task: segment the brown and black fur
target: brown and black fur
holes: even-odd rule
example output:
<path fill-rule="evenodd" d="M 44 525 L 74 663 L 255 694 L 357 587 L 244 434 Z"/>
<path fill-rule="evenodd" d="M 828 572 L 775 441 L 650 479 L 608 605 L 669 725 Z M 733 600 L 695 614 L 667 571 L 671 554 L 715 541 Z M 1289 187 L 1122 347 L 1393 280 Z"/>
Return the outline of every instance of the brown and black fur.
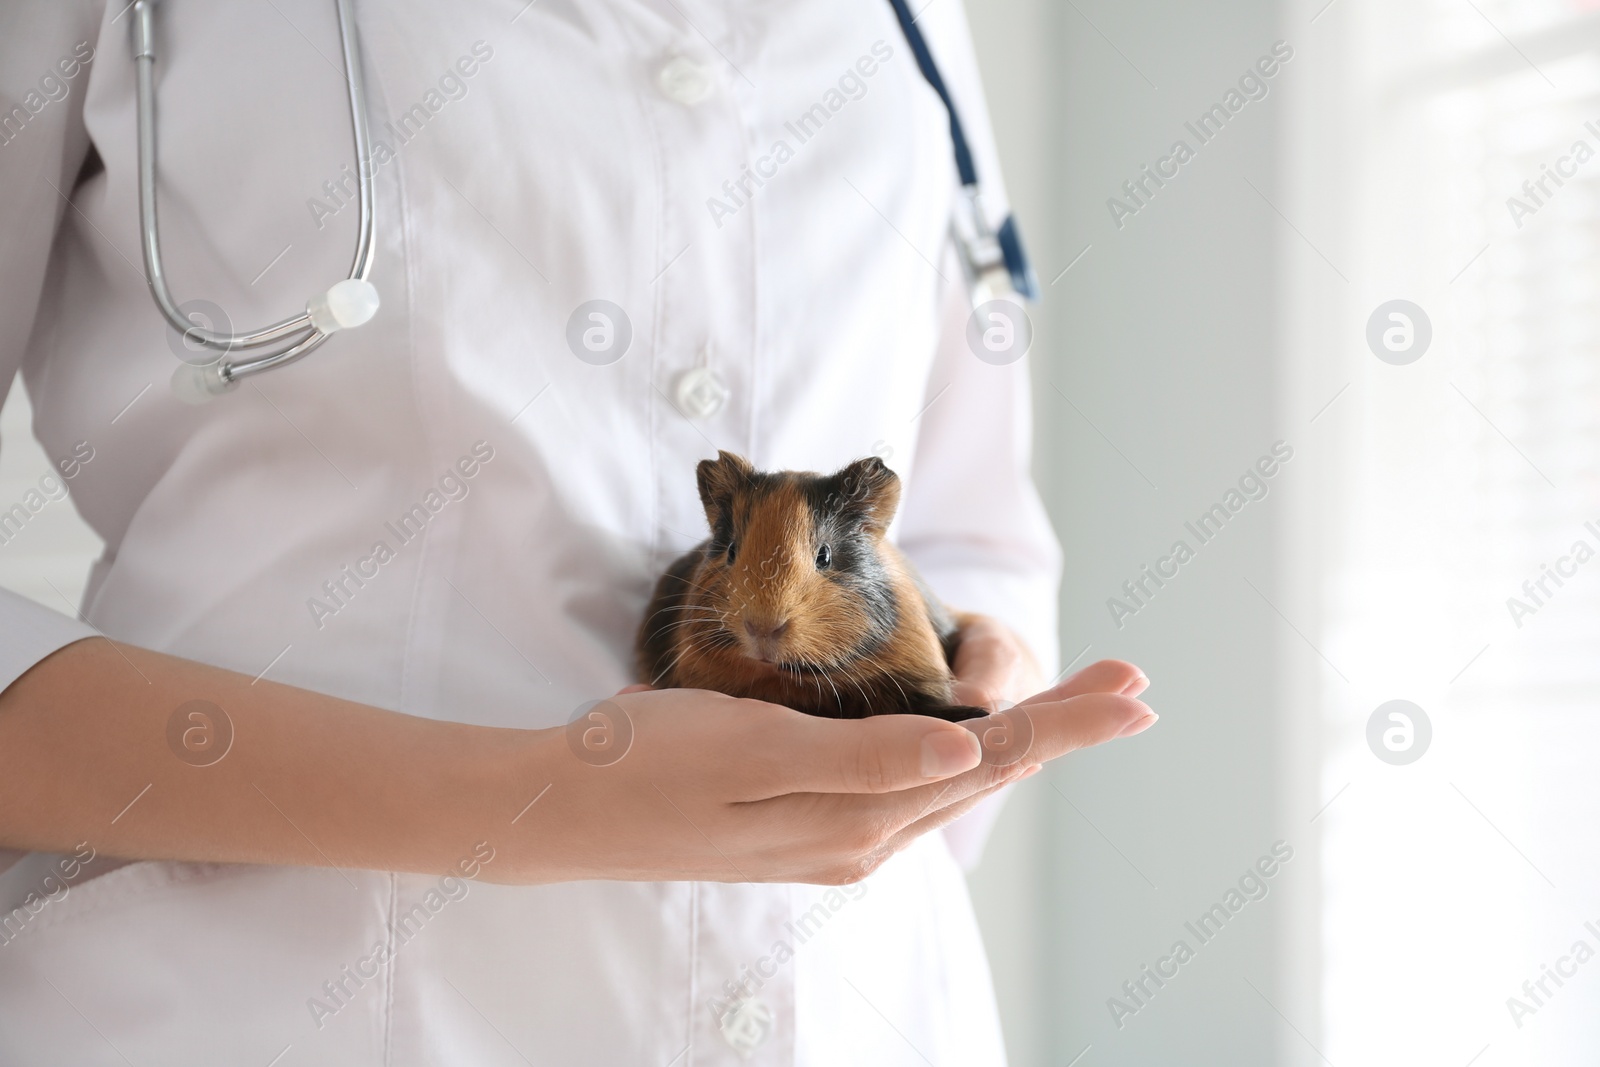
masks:
<path fill-rule="evenodd" d="M 985 715 L 985 709 L 953 704 L 951 664 L 958 639 L 957 620 L 935 599 L 910 564 L 884 536 L 901 496 L 899 478 L 876 457 L 856 461 L 834 475 L 794 472 L 759 473 L 742 457 L 719 451 L 719 458 L 698 464 L 698 486 L 713 536 L 674 562 L 657 584 L 637 641 L 640 679 L 658 687 L 702 688 L 781 704 L 813 714 L 844 719 L 907 712 L 958 720 Z"/>

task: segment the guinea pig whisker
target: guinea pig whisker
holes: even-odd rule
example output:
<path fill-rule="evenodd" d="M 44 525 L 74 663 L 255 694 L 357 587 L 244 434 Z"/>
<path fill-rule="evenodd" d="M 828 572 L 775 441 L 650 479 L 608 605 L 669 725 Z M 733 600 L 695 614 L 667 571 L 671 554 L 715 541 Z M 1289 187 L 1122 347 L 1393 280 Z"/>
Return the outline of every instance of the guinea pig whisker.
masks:
<path fill-rule="evenodd" d="M 702 654 L 713 647 L 705 643 L 701 635 L 691 634 L 689 635 L 679 635 L 674 640 L 677 650 L 673 657 L 671 665 L 675 667 L 684 656 L 691 653 Z"/>
<path fill-rule="evenodd" d="M 721 624 L 710 626 L 694 633 L 690 646 L 700 653 L 737 649 L 739 645 L 738 638 L 728 629 Z"/>
<path fill-rule="evenodd" d="M 674 645 L 684 636 L 697 636 L 703 628 L 720 626 L 719 620 L 710 617 L 686 616 L 660 627 L 658 632 Z"/>
<path fill-rule="evenodd" d="M 697 646 L 701 644 L 703 637 L 691 631 L 687 640 L 682 640 L 680 635 L 675 635 L 671 640 L 672 644 L 676 649 L 670 661 L 656 672 L 656 680 L 651 684 L 655 684 L 664 678 L 670 678 L 673 671 L 684 657 L 692 651 L 698 651 Z M 675 624 L 666 630 L 673 630 L 679 624 Z"/>
<path fill-rule="evenodd" d="M 725 614 L 722 610 L 705 604 L 685 604 L 681 605 L 669 605 L 658 609 L 651 617 L 667 612 L 696 611 L 701 611 Z"/>
<path fill-rule="evenodd" d="M 702 625 L 717 625 L 725 622 L 725 616 L 720 613 L 705 611 L 682 615 L 665 623 L 666 627 Z"/>
<path fill-rule="evenodd" d="M 854 686 L 861 697 L 864 707 L 871 709 L 872 703 L 871 698 L 858 680 L 850 676 L 844 676 L 846 681 L 850 684 Z"/>
<path fill-rule="evenodd" d="M 822 681 L 827 681 L 827 688 L 834 690 L 834 704 L 838 707 L 845 707 L 845 699 L 832 678 L 827 677 L 827 673 L 819 670 L 811 676 L 819 681 L 816 690 L 818 694 L 818 699 L 822 699 Z"/>
<path fill-rule="evenodd" d="M 702 620 L 690 619 L 662 628 L 662 633 L 668 636 L 674 642 L 685 635 L 679 632 L 686 626 L 704 625 Z M 692 628 L 688 632 L 689 637 L 699 636 L 698 631 Z"/>
<path fill-rule="evenodd" d="M 672 621 L 662 628 L 667 632 L 686 627 L 709 626 L 719 628 L 723 620 L 717 616 L 688 616 Z"/>
<path fill-rule="evenodd" d="M 680 605 L 664 607 L 652 613 L 646 621 L 646 626 L 654 622 L 657 617 L 667 612 L 692 612 L 697 613 L 687 617 L 691 618 L 708 617 L 719 614 L 715 609 L 708 608 L 697 605 Z"/>
<path fill-rule="evenodd" d="M 680 646 L 670 662 L 662 673 L 669 674 L 686 655 L 692 651 L 697 652 L 707 651 L 710 646 L 703 645 L 705 635 L 693 635 L 690 640 L 686 641 Z"/>
<path fill-rule="evenodd" d="M 905 707 L 909 708 L 913 705 L 911 700 L 898 680 L 891 674 L 885 674 L 900 692 L 902 697 L 905 702 Z"/>
<path fill-rule="evenodd" d="M 687 647 L 679 649 L 669 662 L 656 673 L 658 679 L 672 676 L 672 672 L 680 661 L 687 650 Z"/>
<path fill-rule="evenodd" d="M 707 629 L 703 635 L 709 643 L 709 648 L 732 649 L 739 647 L 738 637 L 724 624 L 719 623 Z"/>

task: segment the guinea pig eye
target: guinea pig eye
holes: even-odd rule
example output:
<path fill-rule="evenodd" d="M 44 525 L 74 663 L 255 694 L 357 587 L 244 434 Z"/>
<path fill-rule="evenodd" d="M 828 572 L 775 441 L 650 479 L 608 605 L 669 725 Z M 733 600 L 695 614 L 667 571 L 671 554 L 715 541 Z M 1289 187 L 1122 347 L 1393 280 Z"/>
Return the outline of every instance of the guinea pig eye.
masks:
<path fill-rule="evenodd" d="M 818 550 L 815 559 L 817 569 L 824 569 L 830 567 L 832 560 L 832 555 L 830 546 L 824 543 Z"/>
<path fill-rule="evenodd" d="M 730 542 L 727 549 L 727 561 L 730 565 L 734 562 L 737 554 L 738 547 L 736 542 Z"/>

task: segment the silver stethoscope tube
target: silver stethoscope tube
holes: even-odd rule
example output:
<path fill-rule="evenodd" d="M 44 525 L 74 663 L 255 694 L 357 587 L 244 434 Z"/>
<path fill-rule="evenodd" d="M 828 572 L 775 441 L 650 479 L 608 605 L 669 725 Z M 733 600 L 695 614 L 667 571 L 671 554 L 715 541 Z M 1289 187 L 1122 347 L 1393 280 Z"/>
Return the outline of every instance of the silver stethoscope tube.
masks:
<path fill-rule="evenodd" d="M 223 334 L 194 324 L 181 313 L 168 290 L 159 241 L 156 184 L 156 138 L 154 12 L 157 0 L 135 0 L 133 7 L 133 57 L 136 64 L 139 204 L 143 256 L 151 295 L 167 322 L 185 337 L 219 353 L 218 359 L 204 366 L 182 364 L 173 378 L 174 389 L 186 400 L 199 402 L 221 393 L 244 378 L 292 363 L 319 347 L 335 331 L 364 324 L 378 308 L 377 290 L 367 280 L 371 269 L 374 238 L 373 171 L 359 43 L 348 0 L 335 0 L 343 54 L 352 128 L 358 167 L 358 239 L 349 277 L 310 299 L 305 312 L 256 331 Z M 239 359 L 227 359 L 228 353 L 277 345 L 275 350 Z"/>

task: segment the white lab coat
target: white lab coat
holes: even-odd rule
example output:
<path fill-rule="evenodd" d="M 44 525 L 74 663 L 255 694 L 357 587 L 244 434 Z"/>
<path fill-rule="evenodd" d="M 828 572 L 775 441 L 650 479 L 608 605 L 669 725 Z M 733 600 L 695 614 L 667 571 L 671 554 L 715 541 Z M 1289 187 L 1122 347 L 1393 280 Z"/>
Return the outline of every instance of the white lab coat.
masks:
<path fill-rule="evenodd" d="M 877 451 L 907 482 L 895 536 L 948 603 L 1002 617 L 1052 659 L 1058 550 L 1030 481 L 1027 363 L 993 367 L 966 349 L 964 295 L 945 234 L 956 185 L 945 110 L 920 75 L 888 3 L 857 0 L 538 0 L 358 4 L 378 168 L 375 282 L 384 304 L 372 323 L 202 409 L 181 406 L 167 390 L 175 356 L 143 282 L 136 205 L 133 72 L 123 0 L 27 0 L 0 13 L 0 93 L 13 112 L 0 153 L 0 374 L 24 373 L 40 441 L 55 458 L 88 441 L 96 457 L 69 482 L 76 506 L 107 542 L 82 606 L 92 626 L 116 639 L 412 714 L 501 726 L 550 727 L 630 680 L 630 643 L 655 575 L 706 532 L 692 468 L 720 446 L 768 468 L 830 469 Z M 350 870 L 95 861 L 0 945 L 0 1062 L 8 1064 L 621 1064 L 988 1065 L 1004 1061 L 987 967 L 958 863 L 936 833 L 848 891 L 796 885 L 582 883 L 522 888 Z M 160 191 L 167 264 L 177 299 L 212 301 L 237 329 L 277 321 L 348 270 L 357 213 L 339 189 L 352 156 L 331 1 L 163 2 L 159 15 Z M 1005 205 L 959 0 L 933 0 L 919 18 L 963 111 L 999 217 Z M 0 601 L 0 685 L 87 628 L 16 598 Z M 605 366 L 577 359 L 565 340 L 574 308 L 597 298 L 624 308 L 633 334 L 625 356 Z M 727 389 L 720 410 L 689 416 L 676 383 L 702 365 Z M 12 855 L 0 891 L 13 908 L 60 860 Z M 489 846 L 525 831 L 508 820 L 482 829 Z"/>

